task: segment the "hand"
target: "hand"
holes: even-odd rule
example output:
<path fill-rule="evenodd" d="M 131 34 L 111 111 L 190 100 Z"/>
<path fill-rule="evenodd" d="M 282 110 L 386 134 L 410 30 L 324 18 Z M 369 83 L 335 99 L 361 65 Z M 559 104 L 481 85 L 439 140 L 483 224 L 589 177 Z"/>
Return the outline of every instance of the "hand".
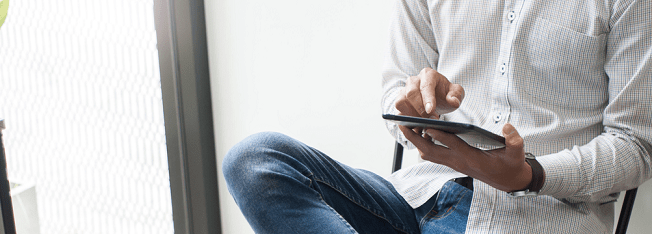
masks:
<path fill-rule="evenodd" d="M 484 182 L 497 189 L 508 192 L 522 190 L 528 187 L 531 181 L 532 174 L 531 167 L 525 161 L 524 143 L 522 138 L 511 124 L 507 123 L 503 128 L 503 134 L 506 139 L 506 147 L 500 149 L 484 151 L 470 146 L 465 142 L 455 135 L 432 129 L 425 129 L 425 135 L 403 126 L 399 126 L 405 137 L 417 147 L 423 159 L 448 166 L 457 171 Z M 433 139 L 437 140 L 448 147 L 436 145 L 431 141 Z"/>
<path fill-rule="evenodd" d="M 396 107 L 401 114 L 404 115 L 428 118 L 439 118 L 439 115 L 451 112 L 459 107 L 464 97 L 464 89 L 458 84 L 453 84 L 445 77 L 433 69 L 429 68 L 424 68 L 418 76 L 413 76 L 408 79 L 406 87 L 402 89 L 400 94 L 396 103 Z"/>

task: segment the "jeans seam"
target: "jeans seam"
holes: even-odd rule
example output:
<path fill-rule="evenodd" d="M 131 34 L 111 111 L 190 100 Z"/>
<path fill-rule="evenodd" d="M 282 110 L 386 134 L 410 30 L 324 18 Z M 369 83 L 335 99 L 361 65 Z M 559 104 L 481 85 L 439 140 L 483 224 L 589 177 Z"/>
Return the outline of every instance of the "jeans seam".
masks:
<path fill-rule="evenodd" d="M 432 214 L 432 211 L 431 211 L 423 218 L 426 219 L 442 219 L 453 213 L 453 211 L 455 211 L 457 207 L 469 191 L 465 190 L 461 191 L 463 192 L 458 193 L 459 195 L 457 202 L 442 214 L 438 215 L 439 214 Z"/>
<path fill-rule="evenodd" d="M 433 219 L 431 218 L 437 214 L 430 214 L 434 211 L 431 210 L 436 206 L 436 202 L 439 198 L 440 192 L 437 192 L 435 195 L 435 204 L 434 204 L 429 208 L 429 212 L 423 217 L 421 219 L 419 222 L 419 226 L 420 230 L 421 230 L 428 220 Z"/>
<path fill-rule="evenodd" d="M 308 186 L 310 188 L 314 187 L 312 186 L 313 184 L 313 179 L 309 179 L 312 177 L 314 177 L 314 175 L 312 172 L 307 175 L 304 175 L 307 179 L 308 177 L 310 182 Z"/>
<path fill-rule="evenodd" d="M 395 230 L 408 234 L 409 232 L 406 231 L 400 228 L 399 228 L 389 220 L 383 216 L 378 214 L 354 199 L 347 194 L 345 193 L 335 186 L 330 184 L 323 180 L 319 179 L 315 177 L 314 180 L 323 184 L 333 189 L 341 194 L 355 204 L 366 210 L 375 216 L 384 220 L 392 226 Z"/>
<path fill-rule="evenodd" d="M 352 233 L 358 233 L 357 230 L 355 230 L 347 220 L 343 217 L 332 207 L 324 200 L 321 194 L 319 196 L 321 201 L 335 213 L 336 213 L 340 220 L 344 222 Z M 311 181 L 312 183 L 312 180 Z"/>

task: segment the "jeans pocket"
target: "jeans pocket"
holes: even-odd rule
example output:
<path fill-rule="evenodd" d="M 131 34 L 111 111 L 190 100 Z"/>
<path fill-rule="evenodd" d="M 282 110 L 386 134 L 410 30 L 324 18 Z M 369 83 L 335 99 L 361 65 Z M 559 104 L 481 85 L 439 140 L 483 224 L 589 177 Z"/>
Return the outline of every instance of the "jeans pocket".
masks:
<path fill-rule="evenodd" d="M 439 192 L 431 209 L 420 221 L 419 225 L 422 233 L 465 233 L 473 191 L 452 181 L 448 181 Z"/>
<path fill-rule="evenodd" d="M 472 191 L 467 188 L 460 185 L 452 181 L 450 181 L 445 184 L 437 195 L 436 201 L 434 205 L 431 209 L 429 213 L 425 215 L 424 220 L 429 219 L 442 219 L 451 214 L 456 213 L 458 208 L 464 209 L 465 207 L 457 207 L 465 201 L 465 198 L 469 198 L 472 194 Z M 468 214 L 468 207 L 466 207 L 466 213 Z"/>

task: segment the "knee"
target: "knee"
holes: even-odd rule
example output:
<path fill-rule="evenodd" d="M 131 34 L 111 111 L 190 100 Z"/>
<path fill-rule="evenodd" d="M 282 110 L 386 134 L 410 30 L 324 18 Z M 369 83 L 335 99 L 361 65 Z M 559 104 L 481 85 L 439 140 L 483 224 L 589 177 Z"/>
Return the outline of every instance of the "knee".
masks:
<path fill-rule="evenodd" d="M 251 176 L 251 173 L 257 172 L 254 168 L 259 167 L 265 164 L 263 161 L 269 160 L 268 155 L 271 152 L 277 151 L 283 148 L 287 148 L 288 145 L 293 144 L 293 139 L 283 134 L 274 132 L 262 132 L 250 136 L 246 138 L 232 147 L 225 156 L 222 163 L 222 171 L 227 182 L 227 185 L 236 180 L 242 181 L 243 177 Z"/>

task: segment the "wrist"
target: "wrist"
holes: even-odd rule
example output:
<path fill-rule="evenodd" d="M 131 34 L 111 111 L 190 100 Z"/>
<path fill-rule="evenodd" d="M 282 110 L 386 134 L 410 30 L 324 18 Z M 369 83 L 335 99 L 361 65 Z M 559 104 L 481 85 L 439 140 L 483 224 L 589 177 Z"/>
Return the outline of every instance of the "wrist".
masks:
<path fill-rule="evenodd" d="M 517 178 L 517 183 L 511 191 L 517 191 L 524 190 L 529 188 L 532 182 L 532 169 L 529 163 L 527 163 L 524 159 L 523 164 L 523 166 L 521 172 Z"/>
<path fill-rule="evenodd" d="M 530 177 L 530 181 L 528 185 L 524 189 L 510 192 L 508 193 L 512 196 L 520 197 L 523 196 L 536 196 L 539 192 L 543 186 L 545 174 L 542 167 L 537 160 L 535 156 L 529 153 L 525 153 L 525 162 L 529 165 Z"/>

